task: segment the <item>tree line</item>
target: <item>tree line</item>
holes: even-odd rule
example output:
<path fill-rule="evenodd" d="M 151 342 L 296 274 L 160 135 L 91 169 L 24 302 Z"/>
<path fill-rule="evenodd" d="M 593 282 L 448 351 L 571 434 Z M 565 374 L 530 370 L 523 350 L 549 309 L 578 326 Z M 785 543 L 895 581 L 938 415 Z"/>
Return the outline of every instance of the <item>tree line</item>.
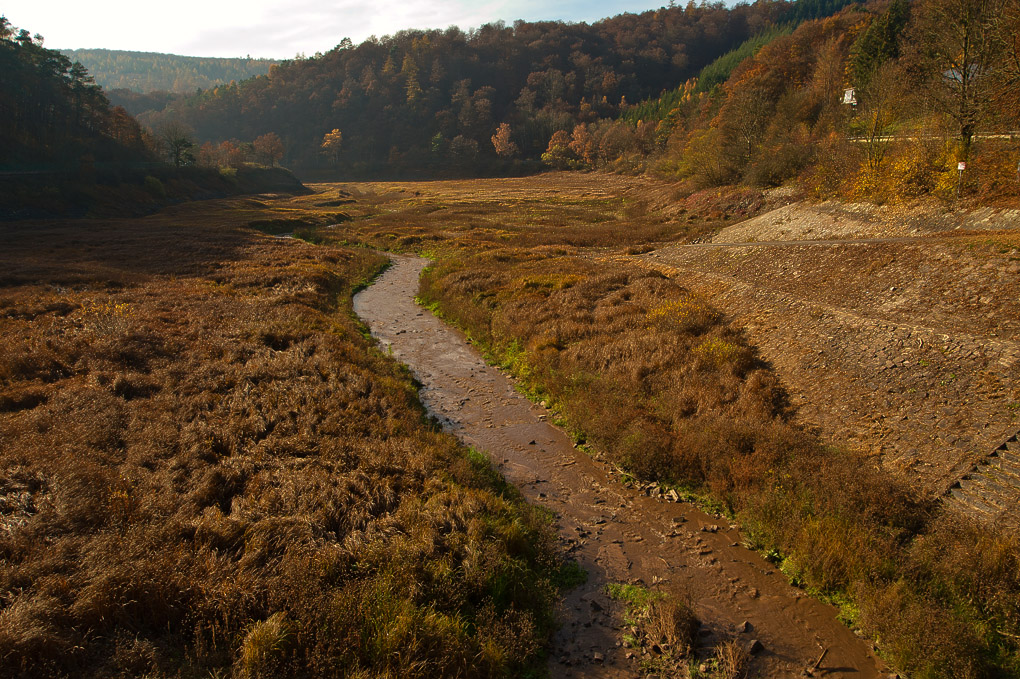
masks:
<path fill-rule="evenodd" d="M 797 179 L 820 195 L 905 197 L 930 194 L 947 196 L 973 184 L 993 193 L 1015 187 L 1017 162 L 1009 142 L 988 139 L 1016 128 L 1020 104 L 1019 0 L 875 0 L 864 5 L 836 0 L 760 1 L 750 5 L 694 4 L 614 17 L 594 23 L 524 22 L 488 24 L 475 30 L 410 30 L 355 45 L 347 39 L 325 55 L 275 64 L 266 75 L 175 98 L 139 115 L 152 127 L 171 119 L 189 124 L 199 142 L 218 143 L 276 133 L 285 149 L 281 162 L 303 171 L 333 169 L 348 176 L 504 172 L 514 167 L 605 168 L 627 172 L 651 172 L 702 187 L 738 182 L 770 186 Z M 326 142 L 333 130 L 342 132 L 343 144 Z M 968 169 L 961 181 L 959 162 Z"/>
<path fill-rule="evenodd" d="M 695 189 L 741 182 L 765 187 L 795 181 L 820 197 L 903 201 L 927 195 L 951 200 L 963 192 L 986 197 L 1017 194 L 1020 179 L 1020 3 L 1015 0 L 882 0 L 847 7 L 830 17 L 803 22 L 796 29 L 767 32 L 754 37 L 676 89 L 627 109 L 619 119 L 578 123 L 551 138 L 543 158 L 556 167 L 604 167 L 626 172 L 647 171 L 686 182 Z M 728 70 L 724 81 L 705 82 L 720 69 Z"/>
<path fill-rule="evenodd" d="M 273 59 L 193 57 L 170 54 L 100 49 L 60 50 L 67 57 L 82 64 L 104 90 L 123 89 L 142 94 L 157 91 L 176 93 L 193 93 L 199 89 L 205 89 L 236 80 L 243 80 L 267 73 L 270 67 L 279 62 Z"/>
<path fill-rule="evenodd" d="M 94 161 L 119 161 L 136 160 L 145 156 L 143 132 L 137 122 L 123 108 L 111 107 L 103 92 L 82 64 L 72 61 L 59 52 L 44 48 L 41 36 L 16 28 L 4 17 L 0 16 L 0 107 L 0 165 L 8 169 L 30 166 L 40 168 Z"/>
<path fill-rule="evenodd" d="M 505 165 L 490 140 L 501 123 L 510 125 L 518 159 L 539 160 L 554 132 L 585 122 L 617 118 L 631 103 L 659 95 L 663 90 L 694 75 L 719 56 L 782 21 L 796 4 L 782 1 L 727 6 L 717 2 L 622 15 L 594 23 L 524 22 L 488 24 L 475 30 L 409 30 L 356 45 L 346 40 L 328 53 L 273 66 L 265 76 L 218 86 L 141 115 L 152 126 L 167 118 L 178 119 L 195 130 L 197 141 L 218 143 L 234 137 L 252 139 L 269 132 L 277 133 L 286 147 L 285 163 L 300 169 L 328 168 L 332 162 L 321 150 L 324 135 L 335 128 L 344 131 L 343 169 L 349 173 L 435 171 L 474 172 Z"/>
<path fill-rule="evenodd" d="M 91 129 L 179 166 L 193 163 L 225 167 L 256 163 L 351 176 L 407 174 L 476 174 L 551 167 L 652 173 L 686 182 L 694 189 L 737 182 L 769 186 L 797 180 L 820 196 L 899 198 L 930 194 L 946 197 L 970 190 L 992 194 L 1015 189 L 1018 176 L 1015 144 L 1007 134 L 1018 127 L 1020 104 L 1020 0 L 874 0 L 864 5 L 837 0 L 759 1 L 750 5 L 694 4 L 614 17 L 596 23 L 524 22 L 489 24 L 474 30 L 409 30 L 356 45 L 346 39 L 330 52 L 273 65 L 267 74 L 191 94 L 111 92 L 112 108 L 85 68 L 4 23 L 3 57 L 15 65 L 0 72 L 13 96 L 1 102 L 7 156 L 44 159 L 58 149 L 69 157 L 80 151 L 56 138 Z M 26 86 L 27 79 L 44 72 L 45 87 Z"/>

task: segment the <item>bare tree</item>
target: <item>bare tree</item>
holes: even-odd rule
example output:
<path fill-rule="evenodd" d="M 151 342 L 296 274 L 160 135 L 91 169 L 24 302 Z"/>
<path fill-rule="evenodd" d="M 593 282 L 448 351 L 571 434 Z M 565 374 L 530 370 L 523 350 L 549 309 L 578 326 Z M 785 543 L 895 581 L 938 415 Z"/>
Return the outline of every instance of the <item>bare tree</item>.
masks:
<path fill-rule="evenodd" d="M 996 22 L 996 31 L 1002 50 L 1002 58 L 996 71 L 994 91 L 998 110 L 1014 125 L 1020 117 L 1020 0 L 1005 0 L 1000 14 Z"/>
<path fill-rule="evenodd" d="M 861 102 L 856 118 L 861 127 L 865 155 L 869 169 L 874 172 L 878 171 L 884 160 L 891 142 L 889 127 L 899 120 L 905 105 L 902 88 L 899 83 L 902 73 L 897 63 L 890 61 L 885 63 L 870 74 L 866 84 L 857 91 Z"/>
<path fill-rule="evenodd" d="M 192 150 L 195 145 L 191 131 L 185 124 L 176 120 L 171 120 L 162 124 L 155 133 L 160 145 L 168 161 L 178 168 L 194 161 Z"/>
<path fill-rule="evenodd" d="M 993 71 L 1000 65 L 1003 52 L 998 28 L 1005 0 L 930 0 L 916 7 L 911 33 L 915 73 L 922 82 L 924 90 L 935 109 L 951 117 L 957 128 L 962 147 L 963 159 L 967 158 L 977 129 L 987 119 L 995 93 Z"/>

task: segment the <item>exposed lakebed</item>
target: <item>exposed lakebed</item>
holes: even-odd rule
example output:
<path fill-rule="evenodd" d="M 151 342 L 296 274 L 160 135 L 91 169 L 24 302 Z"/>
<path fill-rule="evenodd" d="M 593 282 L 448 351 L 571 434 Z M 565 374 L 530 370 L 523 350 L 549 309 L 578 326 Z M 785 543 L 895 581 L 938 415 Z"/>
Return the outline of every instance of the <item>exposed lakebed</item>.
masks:
<path fill-rule="evenodd" d="M 790 585 L 781 573 L 756 553 L 741 546 L 740 533 L 723 519 L 708 515 L 689 503 L 664 501 L 622 484 L 615 470 L 574 447 L 570 437 L 547 420 L 549 412 L 517 393 L 511 379 L 484 361 L 463 335 L 414 303 L 419 277 L 428 260 L 407 256 L 393 256 L 393 265 L 371 286 L 354 297 L 354 309 L 386 350 L 409 367 L 422 386 L 419 396 L 431 413 L 464 443 L 485 452 L 499 470 L 530 501 L 554 511 L 563 548 L 589 572 L 588 582 L 566 594 L 550 658 L 551 676 L 614 677 L 637 675 L 641 652 L 621 645 L 621 607 L 604 593 L 607 583 L 687 583 L 694 596 L 696 612 L 703 623 L 702 643 L 705 647 L 729 638 L 761 642 L 751 666 L 759 676 L 798 676 L 826 651 L 816 674 L 831 677 L 879 677 L 883 672 L 869 645 L 837 620 L 835 610 Z"/>

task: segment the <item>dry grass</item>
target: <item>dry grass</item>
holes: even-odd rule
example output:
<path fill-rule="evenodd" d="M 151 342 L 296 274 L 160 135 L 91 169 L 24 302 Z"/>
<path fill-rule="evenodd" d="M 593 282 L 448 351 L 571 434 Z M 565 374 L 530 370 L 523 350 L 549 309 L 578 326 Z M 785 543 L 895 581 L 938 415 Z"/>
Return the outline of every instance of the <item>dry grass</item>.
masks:
<path fill-rule="evenodd" d="M 517 246 L 617 246 L 692 239 L 712 232 L 727 224 L 722 212 L 716 220 L 694 219 L 673 200 L 670 186 L 614 175 L 587 176 L 576 173 L 550 173 L 540 178 L 394 183 L 369 183 L 354 185 L 315 185 L 320 194 L 294 202 L 321 213 L 322 196 L 332 197 L 339 191 L 358 200 L 343 207 L 356 219 L 333 231 L 338 237 L 386 249 L 407 250 L 431 250 L 452 245 L 474 247 Z"/>
<path fill-rule="evenodd" d="M 638 269 L 593 264 L 583 258 L 523 249 L 506 249 L 444 259 L 423 278 L 421 296 L 463 327 L 529 384 L 538 397 L 554 403 L 577 434 L 633 474 L 707 494 L 740 520 L 756 548 L 785 556 L 782 566 L 790 577 L 844 604 L 844 615 L 876 636 L 897 665 L 926 677 L 977 677 L 1016 671 L 1016 637 L 1020 621 L 1010 608 L 1020 605 L 1020 581 L 1013 567 L 1020 555 L 1016 542 L 980 540 L 977 534 L 946 527 L 951 518 L 864 459 L 825 447 L 789 423 L 785 396 L 774 374 L 756 356 L 740 332 L 673 281 Z M 923 547 L 936 533 L 955 558 L 948 562 Z M 987 568 L 987 581 L 969 577 L 976 558 Z M 569 284 L 550 284 L 560 276 Z"/>
<path fill-rule="evenodd" d="M 693 597 L 687 585 L 674 584 L 663 589 L 647 589 L 638 585 L 612 584 L 607 587 L 610 596 L 623 602 L 626 608 L 624 616 L 625 627 L 624 642 L 638 655 L 642 672 L 651 676 L 666 676 L 687 679 L 738 679 L 744 675 L 749 662 L 749 654 L 746 640 L 726 639 L 719 642 L 713 647 L 698 648 L 698 634 L 701 624 L 693 608 Z"/>
<path fill-rule="evenodd" d="M 739 679 L 745 676 L 750 658 L 746 646 L 738 640 L 733 639 L 720 643 L 716 650 L 716 669 L 714 675 L 718 679 Z"/>
<path fill-rule="evenodd" d="M 692 238 L 716 227 L 663 217 L 653 194 L 628 179 L 610 177 L 572 178 L 555 175 L 527 180 L 347 186 L 358 198 L 359 217 L 333 236 L 390 248 L 426 251 L 437 260 L 422 280 L 422 299 L 464 329 L 528 385 L 535 395 L 555 405 L 578 437 L 635 474 L 681 486 L 707 497 L 738 518 L 755 547 L 776 559 L 790 577 L 840 605 L 843 617 L 875 637 L 894 665 L 918 677 L 1020 676 L 1020 567 L 1020 544 L 1006 535 L 987 535 L 961 525 L 867 460 L 828 447 L 790 424 L 785 395 L 774 373 L 760 361 L 739 329 L 674 281 L 634 267 L 600 262 L 595 254 L 604 246 L 642 249 L 655 240 Z M 644 201 L 645 209 L 628 208 L 626 201 Z"/>
<path fill-rule="evenodd" d="M 300 218 L 305 211 L 265 197 L 178 207 L 146 219 L 103 222 L 23 223 L 4 228 L 0 270 L 0 538 L 0 666 L 5 676 L 263 676 L 287 674 L 365 676 L 501 676 L 535 664 L 549 628 L 553 591 L 546 576 L 554 567 L 548 521 L 499 485 L 451 438 L 428 427 L 408 376 L 367 341 L 350 313 L 350 291 L 380 268 L 384 259 L 366 250 L 314 246 L 262 236 L 244 226 L 252 221 Z"/>

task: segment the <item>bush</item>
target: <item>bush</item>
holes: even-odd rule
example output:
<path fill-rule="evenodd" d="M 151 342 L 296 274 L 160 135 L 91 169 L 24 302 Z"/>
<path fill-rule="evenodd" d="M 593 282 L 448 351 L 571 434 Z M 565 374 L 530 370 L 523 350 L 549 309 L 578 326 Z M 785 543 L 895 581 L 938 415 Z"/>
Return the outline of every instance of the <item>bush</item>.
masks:
<path fill-rule="evenodd" d="M 156 198 L 162 200 L 166 199 L 166 191 L 162 182 L 157 178 L 148 174 L 144 179 L 144 187 L 146 191 Z"/>
<path fill-rule="evenodd" d="M 1020 194 L 1020 174 L 1018 174 L 1017 162 L 1020 156 L 1014 142 L 1001 140 L 980 140 L 975 146 L 964 180 L 964 190 L 967 195 L 974 194 L 979 201 L 987 201 L 1007 196 L 1014 197 Z"/>
<path fill-rule="evenodd" d="M 909 199 L 929 195 L 950 201 L 955 195 L 957 186 L 956 155 L 953 143 L 924 140 L 917 142 L 906 144 L 891 158 L 887 176 L 894 195 L 901 199 Z"/>

